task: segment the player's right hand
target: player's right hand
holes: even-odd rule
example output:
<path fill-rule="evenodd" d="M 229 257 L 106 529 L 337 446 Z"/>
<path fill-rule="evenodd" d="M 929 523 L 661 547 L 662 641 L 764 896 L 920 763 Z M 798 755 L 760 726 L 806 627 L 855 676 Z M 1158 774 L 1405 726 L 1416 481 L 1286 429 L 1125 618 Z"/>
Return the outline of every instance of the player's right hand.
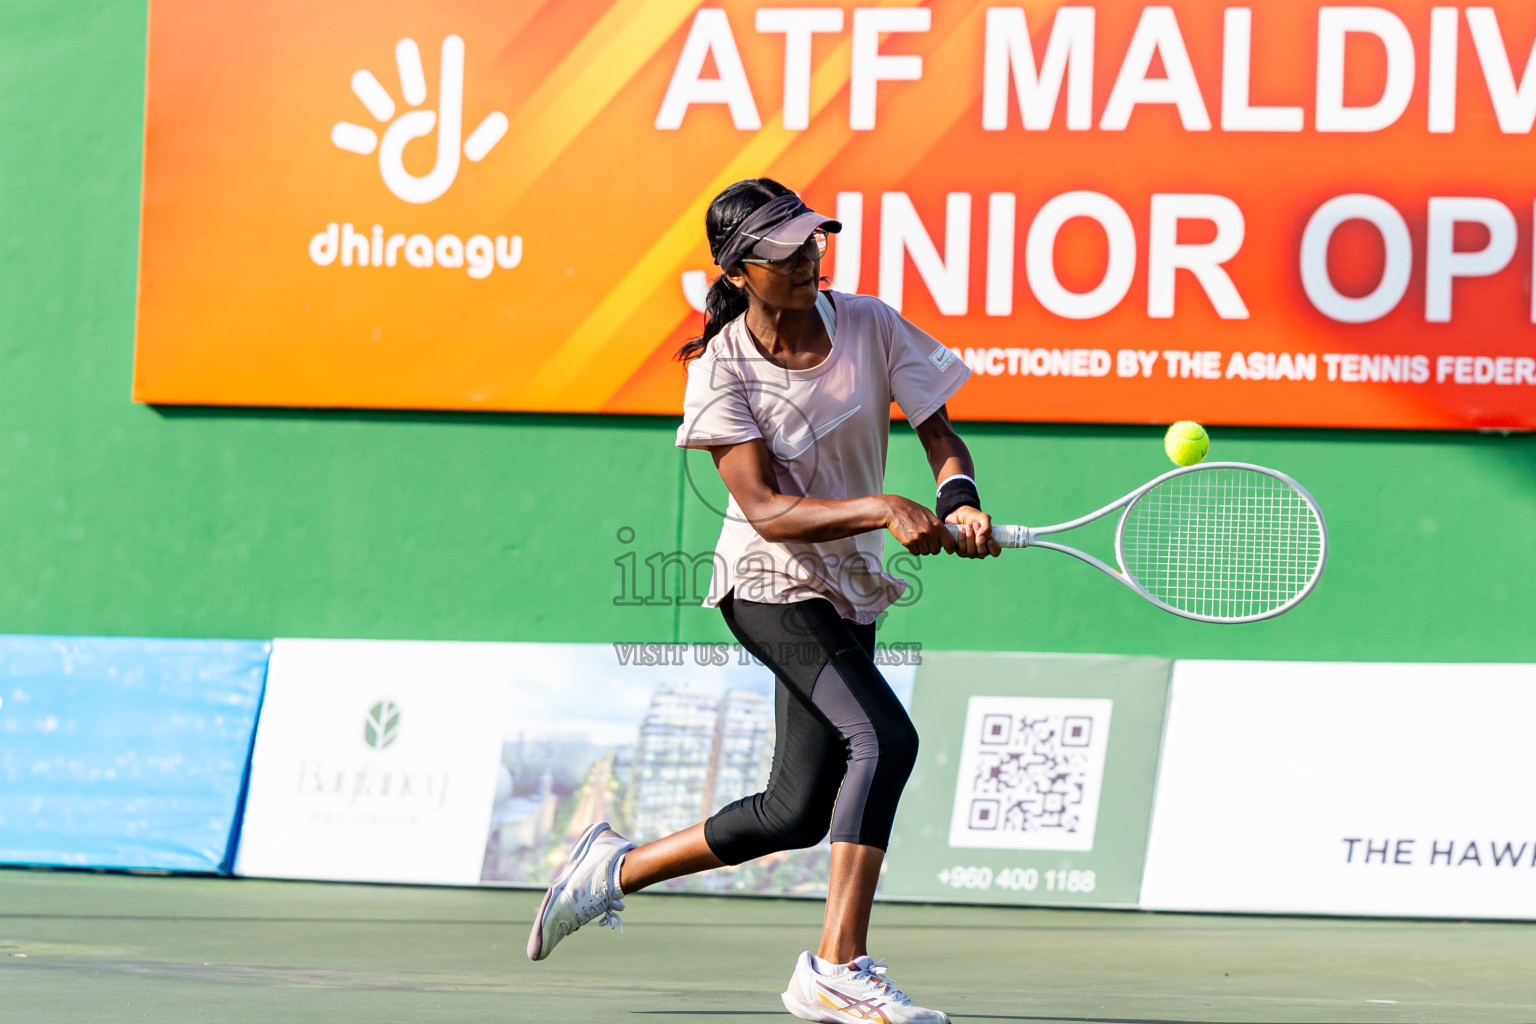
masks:
<path fill-rule="evenodd" d="M 954 553 L 956 549 L 956 540 L 932 510 L 900 495 L 883 495 L 887 510 L 886 527 L 900 544 L 914 555 L 931 555 L 943 552 Z"/>
<path fill-rule="evenodd" d="M 946 518 L 946 524 L 960 527 L 957 538 L 958 555 L 965 558 L 978 558 L 995 557 L 1001 554 L 1001 546 L 991 532 L 991 517 L 978 509 L 966 506 L 955 510 Z"/>

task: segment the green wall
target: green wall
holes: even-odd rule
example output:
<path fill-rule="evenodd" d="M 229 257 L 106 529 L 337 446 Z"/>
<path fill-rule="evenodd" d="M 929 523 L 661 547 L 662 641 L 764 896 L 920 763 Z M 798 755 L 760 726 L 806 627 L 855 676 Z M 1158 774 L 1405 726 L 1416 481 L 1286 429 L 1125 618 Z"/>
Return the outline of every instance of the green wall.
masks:
<path fill-rule="evenodd" d="M 619 556 L 711 547 L 719 522 L 687 485 L 671 419 L 154 409 L 130 403 L 145 35 L 144 0 L 75 3 L 11 0 L 0 9 L 0 529 L 0 632 L 249 637 L 280 635 L 584 641 L 723 638 L 717 613 L 690 606 L 619 606 Z M 1277 622 L 1225 628 L 1188 623 L 1154 610 L 1084 566 L 1048 552 L 1014 552 L 982 564 L 933 559 L 920 571 L 923 599 L 890 615 L 883 637 L 945 649 L 1006 649 L 1308 659 L 1536 660 L 1530 598 L 1536 560 L 1536 442 L 1531 437 L 1227 429 L 1216 432 L 1216 456 L 1277 466 L 1308 484 L 1329 516 L 1333 547 L 1328 572 L 1315 596 Z M 1028 522 L 1070 518 L 1117 496 L 1166 466 L 1155 429 L 969 425 L 989 509 Z M 898 426 L 892 447 L 890 488 L 921 499 L 932 493 L 919 447 L 908 430 Z"/>

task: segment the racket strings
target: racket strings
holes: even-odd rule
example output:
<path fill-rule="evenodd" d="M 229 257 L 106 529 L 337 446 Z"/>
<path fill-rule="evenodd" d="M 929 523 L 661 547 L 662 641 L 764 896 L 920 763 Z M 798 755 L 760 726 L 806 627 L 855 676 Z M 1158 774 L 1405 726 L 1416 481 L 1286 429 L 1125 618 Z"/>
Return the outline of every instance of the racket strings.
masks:
<path fill-rule="evenodd" d="M 1324 545 L 1323 527 L 1314 508 L 1301 493 L 1283 480 L 1246 468 L 1214 468 L 1178 475 L 1152 488 L 1126 510 L 1121 527 L 1120 552 L 1124 571 L 1153 597 L 1180 612 L 1218 621 L 1235 621 L 1273 612 L 1302 595 L 1320 571 Z"/>

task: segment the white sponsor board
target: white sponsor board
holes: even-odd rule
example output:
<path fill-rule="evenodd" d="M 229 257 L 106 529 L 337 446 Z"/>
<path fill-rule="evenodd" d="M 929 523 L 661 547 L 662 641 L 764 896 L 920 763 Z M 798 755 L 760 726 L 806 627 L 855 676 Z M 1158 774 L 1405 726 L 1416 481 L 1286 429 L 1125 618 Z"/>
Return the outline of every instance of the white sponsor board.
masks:
<path fill-rule="evenodd" d="M 1091 851 L 1093 846 L 1112 706 L 1110 699 L 972 696 L 969 700 L 949 836 L 949 847 L 1030 850 Z"/>
<path fill-rule="evenodd" d="M 253 756 L 250 785 L 235 870 L 240 875 L 287 878 L 475 885 L 480 879 L 489 810 L 494 799 L 513 652 L 507 644 L 275 640 Z"/>
<path fill-rule="evenodd" d="M 694 824 L 722 806 L 763 788 L 775 743 L 773 673 L 727 645 L 482 643 L 278 639 L 274 645 L 256 741 L 235 873 L 268 877 L 439 884 L 545 886 L 576 836 L 591 822 L 605 820 L 636 841 L 652 840 Z M 779 893 L 824 889 L 830 856 L 825 847 L 782 853 L 757 864 L 668 883 L 673 888 Z M 904 703 L 910 703 L 915 667 L 883 664 L 882 671 Z"/>
<path fill-rule="evenodd" d="M 1318 663 L 1182 661 L 1175 663 L 1141 903 L 1158 910 L 1512 918 L 1536 918 L 1536 759 L 1529 738 L 1536 719 L 1536 665 Z"/>

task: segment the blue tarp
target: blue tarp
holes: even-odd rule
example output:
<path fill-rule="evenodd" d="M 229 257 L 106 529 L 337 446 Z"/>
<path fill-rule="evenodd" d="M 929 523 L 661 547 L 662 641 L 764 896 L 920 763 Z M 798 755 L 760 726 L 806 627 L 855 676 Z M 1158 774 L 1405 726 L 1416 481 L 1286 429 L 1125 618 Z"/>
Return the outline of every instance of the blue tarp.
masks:
<path fill-rule="evenodd" d="M 0 863 L 209 872 L 228 871 L 233 855 L 233 839 L 270 650 L 265 642 L 0 635 Z"/>

